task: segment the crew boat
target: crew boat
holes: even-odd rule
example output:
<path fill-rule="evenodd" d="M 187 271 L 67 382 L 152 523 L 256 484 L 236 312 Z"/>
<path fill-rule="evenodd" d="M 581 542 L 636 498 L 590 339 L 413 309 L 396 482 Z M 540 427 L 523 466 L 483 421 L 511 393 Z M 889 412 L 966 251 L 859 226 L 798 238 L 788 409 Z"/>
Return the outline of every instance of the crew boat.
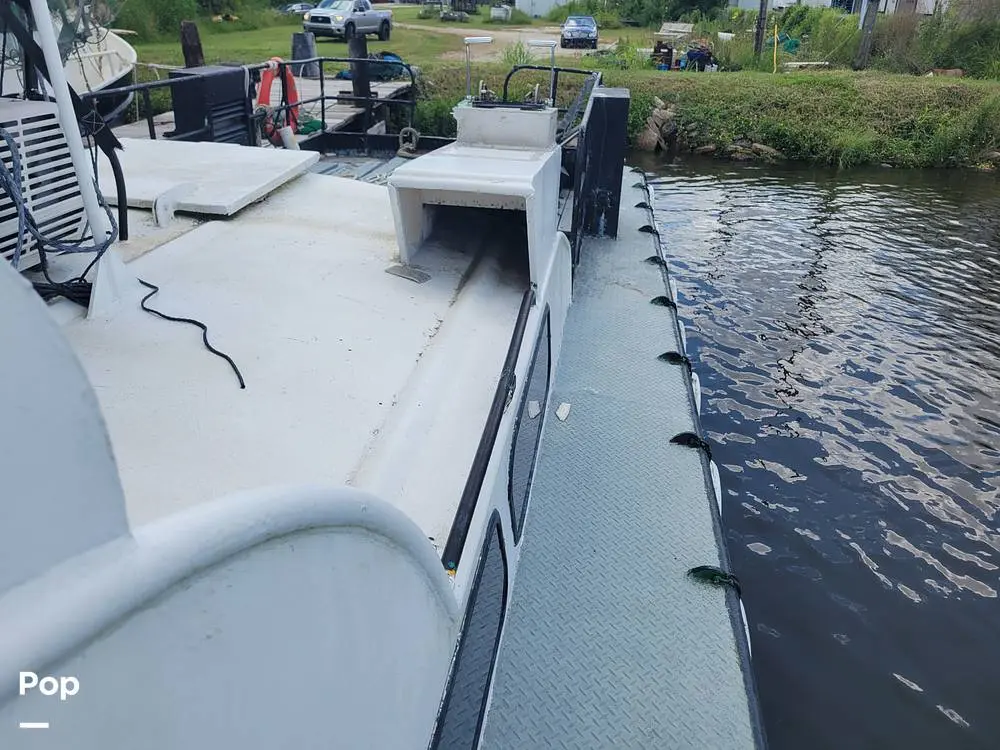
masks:
<path fill-rule="evenodd" d="M 455 108 L 455 142 L 399 160 L 382 186 L 323 174 L 320 153 L 207 142 L 122 139 L 123 151 L 98 151 L 102 130 L 83 123 L 96 152 L 85 149 L 78 102 L 62 71 L 49 17 L 34 17 L 39 47 L 7 19 L 51 88 L 55 101 L 5 100 L 2 105 L 0 340 L 7 380 L 0 396 L 0 746 L 23 748 L 301 748 L 763 748 L 742 606 L 721 539 L 719 481 L 698 423 L 699 395 L 642 174 L 624 167 L 629 92 L 588 77 L 572 122 L 549 95 L 507 101 L 480 88 Z M 16 0 L 28 14 L 38 3 Z"/>

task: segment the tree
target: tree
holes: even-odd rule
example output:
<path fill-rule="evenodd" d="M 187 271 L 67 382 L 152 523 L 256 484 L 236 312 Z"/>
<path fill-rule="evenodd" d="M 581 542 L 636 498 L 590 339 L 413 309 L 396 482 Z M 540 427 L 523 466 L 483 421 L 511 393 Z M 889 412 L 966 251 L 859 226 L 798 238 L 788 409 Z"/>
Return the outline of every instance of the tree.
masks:
<path fill-rule="evenodd" d="M 620 17 L 638 22 L 645 25 L 655 25 L 664 21 L 675 20 L 690 13 L 698 12 L 705 16 L 709 15 L 716 9 L 725 7 L 727 0 L 610 0 L 609 5 Z"/>
<path fill-rule="evenodd" d="M 857 71 L 866 68 L 868 64 L 872 47 L 874 36 L 874 32 L 879 10 L 880 0 L 866 0 L 866 5 L 862 23 L 862 35 L 859 50 L 855 62 L 854 67 Z"/>
<path fill-rule="evenodd" d="M 762 52 L 765 33 L 765 29 L 767 20 L 768 0 L 760 0 L 760 5 L 755 27 L 754 48 L 754 53 L 755 57 L 759 57 Z"/>

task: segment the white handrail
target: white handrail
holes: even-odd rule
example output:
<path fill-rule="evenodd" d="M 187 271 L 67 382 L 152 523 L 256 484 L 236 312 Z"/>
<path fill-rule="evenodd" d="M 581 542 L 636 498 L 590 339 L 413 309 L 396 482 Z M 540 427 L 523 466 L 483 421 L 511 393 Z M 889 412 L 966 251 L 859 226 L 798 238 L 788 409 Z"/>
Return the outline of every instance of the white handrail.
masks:
<path fill-rule="evenodd" d="M 465 37 L 463 41 L 465 46 L 466 56 L 466 71 L 467 93 L 467 99 L 472 99 L 471 80 L 471 46 L 481 44 L 493 44 L 493 37 L 489 36 L 472 36 Z"/>
<path fill-rule="evenodd" d="M 404 552 L 421 571 L 429 589 L 451 619 L 457 621 L 459 610 L 450 582 L 432 543 L 405 513 L 373 495 L 352 487 L 308 487 L 272 488 L 240 493 L 175 514 L 71 559 L 0 597 L 0 674 L 13 675 L 28 667 L 54 664 L 180 582 L 241 553 L 275 539 L 310 530 L 339 527 L 361 528 L 385 539 Z M 0 706 L 18 691 L 14 679 L 0 682 Z"/>

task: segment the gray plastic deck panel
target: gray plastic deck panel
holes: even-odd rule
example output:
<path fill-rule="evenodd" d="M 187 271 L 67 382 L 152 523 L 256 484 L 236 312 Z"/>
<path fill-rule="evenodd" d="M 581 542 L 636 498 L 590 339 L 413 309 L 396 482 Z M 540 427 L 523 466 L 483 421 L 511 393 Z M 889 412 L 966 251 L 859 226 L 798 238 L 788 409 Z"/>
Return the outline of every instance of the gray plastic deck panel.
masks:
<path fill-rule="evenodd" d="M 651 221 L 647 210 L 634 208 L 647 194 L 631 186 L 643 176 L 626 171 L 618 241 L 586 239 L 577 276 L 523 535 L 521 561 L 513 584 L 508 618 L 496 664 L 495 682 L 481 747 L 500 750 L 629 748 L 719 750 L 752 748 L 761 743 L 751 705 L 732 614 L 735 603 L 723 590 L 685 577 L 691 566 L 720 564 L 715 502 L 700 451 L 668 443 L 676 433 L 697 430 L 687 368 L 656 360 L 660 353 L 680 350 L 674 312 L 649 300 L 665 293 L 665 278 L 658 266 L 643 261 L 657 252 L 654 236 L 637 230 Z M 564 423 L 553 414 L 563 401 L 572 406 Z"/>

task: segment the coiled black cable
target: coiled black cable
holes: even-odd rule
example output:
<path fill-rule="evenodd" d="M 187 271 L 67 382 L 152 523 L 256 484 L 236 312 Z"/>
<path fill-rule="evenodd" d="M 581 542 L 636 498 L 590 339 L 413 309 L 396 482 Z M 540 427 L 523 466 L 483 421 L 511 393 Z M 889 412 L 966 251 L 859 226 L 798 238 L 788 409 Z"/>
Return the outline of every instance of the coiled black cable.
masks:
<path fill-rule="evenodd" d="M 87 244 L 83 241 L 61 241 L 48 238 L 42 234 L 28 207 L 22 190 L 23 180 L 21 157 L 16 141 L 7 130 L 0 128 L 0 137 L 9 149 L 11 162 L 10 170 L 0 158 L 0 190 L 7 194 L 17 212 L 18 224 L 18 235 L 12 264 L 16 267 L 24 250 L 26 235 L 34 239 L 39 253 L 39 265 L 46 282 L 34 282 L 33 287 L 46 302 L 60 296 L 84 307 L 89 307 L 93 286 L 86 278 L 104 254 L 118 237 L 118 225 L 95 180 L 98 198 L 111 223 L 112 231 L 103 241 Z M 65 281 L 54 281 L 49 274 L 47 252 L 68 253 L 94 252 L 94 256 L 80 275 Z M 140 284 L 151 290 L 141 301 L 142 309 L 165 320 L 195 325 L 202 330 L 204 344 L 209 351 L 227 361 L 237 376 L 241 389 L 245 389 L 245 381 L 233 359 L 210 344 L 206 325 L 198 320 L 171 316 L 148 306 L 147 301 L 159 291 L 159 287 L 139 279 Z"/>
<path fill-rule="evenodd" d="M 148 306 L 146 302 L 160 291 L 158 286 L 138 278 L 139 283 L 151 290 L 141 301 L 142 309 L 165 320 L 193 325 L 202 330 L 204 344 L 209 351 L 227 361 L 236 375 L 242 390 L 246 388 L 244 379 L 237 365 L 230 356 L 213 347 L 208 340 L 208 330 L 206 324 L 194 319 L 171 316 Z"/>

